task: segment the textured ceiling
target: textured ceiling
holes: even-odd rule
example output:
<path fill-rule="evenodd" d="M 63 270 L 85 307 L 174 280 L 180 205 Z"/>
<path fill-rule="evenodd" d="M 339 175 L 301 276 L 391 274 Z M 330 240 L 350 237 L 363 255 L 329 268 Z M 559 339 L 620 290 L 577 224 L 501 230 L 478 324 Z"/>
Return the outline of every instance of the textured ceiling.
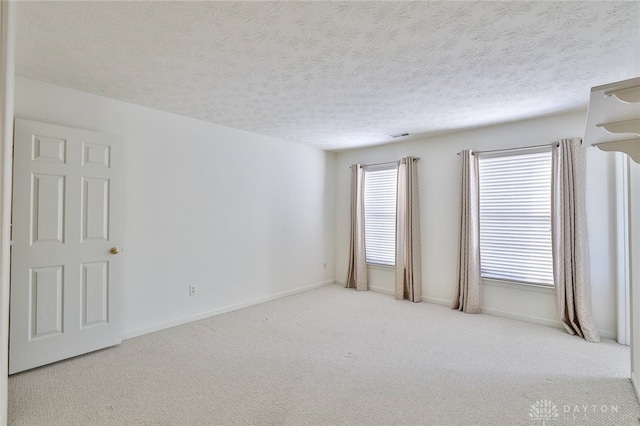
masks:
<path fill-rule="evenodd" d="M 427 135 L 586 107 L 591 86 L 638 76 L 640 59 L 640 2 L 573 2 L 66 2 L 18 2 L 17 71 L 19 75 L 257 133 L 331 150 L 389 142 L 391 134 L 406 132 L 416 135 Z"/>

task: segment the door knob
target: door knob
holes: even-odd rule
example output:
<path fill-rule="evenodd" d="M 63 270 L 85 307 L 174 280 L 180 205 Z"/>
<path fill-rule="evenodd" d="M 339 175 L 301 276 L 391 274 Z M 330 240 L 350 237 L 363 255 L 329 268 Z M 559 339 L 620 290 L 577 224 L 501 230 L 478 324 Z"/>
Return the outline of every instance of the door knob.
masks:
<path fill-rule="evenodd" d="M 117 247 L 113 247 L 110 249 L 110 253 L 114 255 L 116 255 L 120 253 L 121 249 Z"/>

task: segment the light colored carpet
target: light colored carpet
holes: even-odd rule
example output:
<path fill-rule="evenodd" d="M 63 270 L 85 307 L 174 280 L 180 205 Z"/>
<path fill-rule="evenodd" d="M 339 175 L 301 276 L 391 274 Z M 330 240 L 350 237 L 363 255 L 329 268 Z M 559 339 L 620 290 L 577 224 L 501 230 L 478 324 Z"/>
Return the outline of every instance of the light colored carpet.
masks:
<path fill-rule="evenodd" d="M 596 345 L 552 328 L 485 315 L 466 315 L 439 305 L 394 300 L 391 296 L 330 286 L 129 340 L 122 345 L 9 377 L 10 424 L 87 425 L 91 424 L 232 425 L 278 424 L 293 425 L 543 425 L 542 417 L 551 415 L 544 425 L 637 425 L 639 406 L 628 378 L 629 349 L 608 339 Z M 531 417 L 533 403 L 547 399 L 551 405 Z"/>

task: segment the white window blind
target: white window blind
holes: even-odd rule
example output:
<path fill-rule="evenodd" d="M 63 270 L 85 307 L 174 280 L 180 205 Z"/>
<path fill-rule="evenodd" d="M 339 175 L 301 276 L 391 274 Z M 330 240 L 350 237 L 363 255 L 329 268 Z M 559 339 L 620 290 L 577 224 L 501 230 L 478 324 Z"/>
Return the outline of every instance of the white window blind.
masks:
<path fill-rule="evenodd" d="M 387 265 L 391 266 L 395 265 L 396 206 L 397 174 L 397 165 L 392 168 L 365 169 L 364 178 L 364 197 L 365 231 L 366 261 L 369 263 Z"/>
<path fill-rule="evenodd" d="M 553 286 L 553 279 L 551 241 L 551 151 L 504 156 L 479 157 L 480 229 L 481 271 L 483 278 L 496 279 Z"/>

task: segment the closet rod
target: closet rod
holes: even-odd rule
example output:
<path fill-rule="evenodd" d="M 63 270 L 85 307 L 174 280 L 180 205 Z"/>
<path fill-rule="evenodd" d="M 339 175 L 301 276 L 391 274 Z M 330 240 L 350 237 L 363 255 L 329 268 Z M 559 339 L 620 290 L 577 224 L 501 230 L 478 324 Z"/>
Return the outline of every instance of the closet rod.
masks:
<path fill-rule="evenodd" d="M 474 155 L 492 153 L 509 152 L 513 151 L 528 150 L 539 148 L 548 147 L 556 147 L 560 145 L 556 142 L 555 143 L 538 145 L 524 147 L 510 148 L 493 150 L 481 151 L 472 151 L 473 156 Z M 463 152 L 461 151 L 456 154 L 459 155 Z"/>
<path fill-rule="evenodd" d="M 379 165 L 394 164 L 398 164 L 401 162 L 399 161 L 391 161 L 389 162 L 384 162 L 368 164 L 363 164 L 362 167 L 375 166 Z M 414 157 L 416 161 L 420 160 L 420 158 L 418 157 Z M 351 168 L 351 166 L 348 167 Z"/>

